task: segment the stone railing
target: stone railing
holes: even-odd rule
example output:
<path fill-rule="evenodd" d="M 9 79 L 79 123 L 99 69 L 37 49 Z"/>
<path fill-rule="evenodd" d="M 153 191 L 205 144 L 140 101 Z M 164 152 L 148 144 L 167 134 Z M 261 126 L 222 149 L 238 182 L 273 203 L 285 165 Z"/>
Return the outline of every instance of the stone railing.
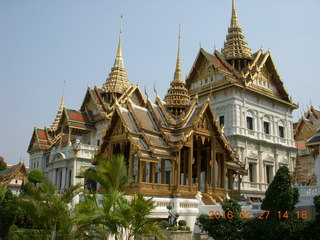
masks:
<path fill-rule="evenodd" d="M 57 161 L 65 159 L 73 159 L 74 157 L 74 149 L 72 145 L 70 144 L 71 145 L 64 146 L 60 148 L 61 147 L 56 147 L 52 149 L 51 154 L 51 161 Z M 80 144 L 79 148 L 81 149 L 77 152 L 77 158 L 92 159 L 98 147 L 86 144 Z M 60 153 L 62 155 L 60 156 L 55 156 Z"/>
<path fill-rule="evenodd" d="M 269 185 L 270 184 L 262 183 L 246 182 L 241 182 L 241 190 L 252 190 L 261 191 L 265 192 L 267 189 Z"/>
<path fill-rule="evenodd" d="M 296 187 L 299 191 L 299 203 L 295 206 L 313 206 L 313 199 L 315 196 L 320 195 L 320 186 L 296 186 Z"/>

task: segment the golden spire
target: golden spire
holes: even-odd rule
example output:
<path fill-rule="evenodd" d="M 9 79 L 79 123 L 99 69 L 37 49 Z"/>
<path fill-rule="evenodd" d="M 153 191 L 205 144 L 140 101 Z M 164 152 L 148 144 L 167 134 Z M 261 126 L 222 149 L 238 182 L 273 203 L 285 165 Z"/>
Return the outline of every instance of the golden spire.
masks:
<path fill-rule="evenodd" d="M 234 27 L 240 27 L 239 25 L 239 21 L 236 13 L 235 2 L 235 0 L 232 0 L 232 10 L 231 25 L 229 26 Z"/>
<path fill-rule="evenodd" d="M 114 96 L 118 97 L 122 94 L 132 85 L 129 80 L 128 77 L 124 64 L 122 53 L 122 16 L 121 14 L 120 21 L 120 30 L 118 47 L 115 61 L 114 66 L 113 66 L 105 83 L 102 88 L 104 92 L 110 95 L 109 98 L 110 102 L 113 97 Z"/>
<path fill-rule="evenodd" d="M 238 18 L 236 13 L 235 0 L 232 0 L 232 13 L 230 26 L 228 29 L 228 33 L 226 38 L 226 42 L 224 44 L 224 48 L 222 49 L 222 53 L 225 57 L 226 60 L 243 59 L 248 60 L 252 60 L 252 53 L 250 48 L 249 48 L 245 38 L 243 34 L 242 33 L 242 29 L 240 26 Z"/>
<path fill-rule="evenodd" d="M 296 165 L 293 172 L 293 176 L 296 181 L 296 183 L 300 184 L 301 185 L 306 184 L 307 180 L 306 182 L 306 177 L 305 173 L 304 173 L 302 168 L 301 165 L 300 157 L 299 156 L 297 151 L 296 158 Z"/>
<path fill-rule="evenodd" d="M 119 39 L 117 53 L 114 65 L 114 67 L 124 67 L 124 64 L 122 54 L 122 16 L 121 14 L 120 21 L 120 28 Z"/>
<path fill-rule="evenodd" d="M 178 41 L 178 49 L 177 56 L 176 67 L 174 75 L 174 80 L 172 81 L 181 82 L 182 82 L 181 72 L 180 55 L 180 47 L 181 31 L 181 24 L 179 24 L 179 28 Z"/>
<path fill-rule="evenodd" d="M 57 113 L 56 117 L 53 123 L 50 127 L 50 130 L 54 131 L 57 130 L 58 125 L 62 115 L 63 109 L 65 107 L 64 96 L 64 87 L 62 93 L 61 101 L 58 112 Z"/>
<path fill-rule="evenodd" d="M 181 30 L 181 26 L 179 25 L 178 45 L 178 49 L 176 67 L 173 81 L 172 81 L 165 97 L 166 106 L 174 116 L 179 116 L 183 111 L 183 110 L 187 108 L 189 104 L 190 98 L 189 94 L 184 81 L 182 81 L 181 73 L 180 54 L 180 48 Z"/>

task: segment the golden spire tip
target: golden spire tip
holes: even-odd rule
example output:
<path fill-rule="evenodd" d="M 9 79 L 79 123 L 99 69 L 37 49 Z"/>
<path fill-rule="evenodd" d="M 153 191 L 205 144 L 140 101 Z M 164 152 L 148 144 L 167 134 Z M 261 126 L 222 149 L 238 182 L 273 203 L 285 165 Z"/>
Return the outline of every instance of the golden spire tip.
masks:
<path fill-rule="evenodd" d="M 180 47 L 181 31 L 181 24 L 179 24 L 178 42 L 178 46 L 177 59 L 175 72 L 174 77 L 174 81 L 181 81 L 182 77 L 181 76 L 181 72 L 180 55 Z"/>
<path fill-rule="evenodd" d="M 122 21 L 123 17 L 121 13 L 120 20 L 120 27 L 119 40 L 117 53 L 114 66 L 117 67 L 124 67 L 124 65 L 122 55 Z"/>
<path fill-rule="evenodd" d="M 238 17 L 237 17 L 235 4 L 235 0 L 232 0 L 232 12 L 231 23 L 231 27 L 239 27 Z"/>

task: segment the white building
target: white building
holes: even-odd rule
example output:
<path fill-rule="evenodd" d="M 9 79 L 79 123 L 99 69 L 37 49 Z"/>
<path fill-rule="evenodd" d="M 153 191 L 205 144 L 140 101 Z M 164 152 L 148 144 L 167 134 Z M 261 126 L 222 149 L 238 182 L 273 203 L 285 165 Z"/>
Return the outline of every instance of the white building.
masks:
<path fill-rule="evenodd" d="M 197 96 L 203 102 L 209 98 L 216 113 L 219 123 L 224 125 L 224 132 L 231 144 L 236 149 L 239 159 L 245 164 L 249 174 L 242 179 L 240 186 L 243 195 L 254 200 L 262 199 L 269 184 L 280 166 L 287 165 L 292 172 L 296 155 L 292 127 L 292 111 L 298 107 L 292 102 L 277 71 L 269 50 L 265 52 L 261 49 L 254 53 L 249 48 L 241 29 L 233 0 L 231 23 L 224 46 L 221 52 L 216 49 L 212 54 L 200 48 L 192 68 L 187 78 L 187 83 L 191 96 Z"/>

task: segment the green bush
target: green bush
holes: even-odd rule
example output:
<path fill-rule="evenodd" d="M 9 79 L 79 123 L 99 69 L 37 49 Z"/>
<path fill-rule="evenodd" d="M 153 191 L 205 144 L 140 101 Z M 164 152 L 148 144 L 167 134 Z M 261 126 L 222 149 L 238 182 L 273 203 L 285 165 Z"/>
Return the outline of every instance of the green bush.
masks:
<path fill-rule="evenodd" d="M 209 219 L 209 215 L 200 215 L 198 219 L 198 224 L 201 229 L 208 233 L 209 236 L 215 239 L 225 240 L 234 239 L 242 239 L 242 231 L 245 220 L 240 218 L 241 206 L 234 200 L 230 199 L 225 201 L 222 205 L 223 211 L 227 213 L 229 212 L 232 214 L 225 218 L 224 217 L 216 218 Z"/>
<path fill-rule="evenodd" d="M 316 214 L 319 215 L 320 215 L 320 195 L 316 196 L 314 198 L 314 203 L 316 211 Z"/>
<path fill-rule="evenodd" d="M 179 226 L 186 226 L 187 225 L 185 220 L 180 220 L 178 223 Z"/>
<path fill-rule="evenodd" d="M 261 207 L 262 209 L 270 211 L 270 217 L 278 219 L 278 211 L 282 212 L 282 213 L 286 212 L 290 212 L 294 211 L 295 207 L 299 200 L 299 193 L 297 188 L 291 187 L 290 174 L 289 169 L 285 166 L 280 167 L 275 176 L 274 179 L 266 191 L 265 198 L 262 203 Z"/>
<path fill-rule="evenodd" d="M 179 230 L 184 231 L 186 231 L 186 226 L 179 226 Z"/>
<path fill-rule="evenodd" d="M 190 227 L 188 226 L 186 226 L 186 230 L 189 231 L 190 231 Z"/>
<path fill-rule="evenodd" d="M 8 167 L 7 166 L 6 162 L 2 161 L 0 161 L 0 171 L 4 170 Z"/>
<path fill-rule="evenodd" d="M 44 173 L 39 169 L 35 169 L 31 170 L 31 171 L 28 176 L 28 180 L 33 183 L 35 184 L 40 183 L 44 180 Z"/>
<path fill-rule="evenodd" d="M 27 195 L 31 195 L 32 192 L 35 191 L 35 187 L 36 188 L 34 184 L 35 183 L 29 182 L 25 184 L 24 184 L 21 190 L 22 190 L 21 192 L 22 196 Z"/>
<path fill-rule="evenodd" d="M 169 226 L 168 229 L 170 231 L 174 231 L 174 227 L 173 226 Z"/>
<path fill-rule="evenodd" d="M 162 220 L 159 222 L 159 226 L 163 229 L 165 229 L 169 227 L 169 222 L 166 220 Z"/>

